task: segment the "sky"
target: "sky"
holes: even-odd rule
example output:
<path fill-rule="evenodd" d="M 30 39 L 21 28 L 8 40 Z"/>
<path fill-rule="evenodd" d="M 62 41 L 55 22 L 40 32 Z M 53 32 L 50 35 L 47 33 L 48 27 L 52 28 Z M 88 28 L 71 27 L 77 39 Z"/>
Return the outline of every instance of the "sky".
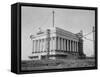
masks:
<path fill-rule="evenodd" d="M 28 56 L 32 55 L 32 40 L 30 39 L 30 35 L 33 34 L 33 35 L 40 30 L 38 29 L 41 28 L 42 30 L 48 27 L 52 27 L 52 19 L 53 15 L 52 13 L 53 9 L 55 12 L 54 16 L 55 20 L 54 26 L 57 27 L 58 27 L 71 32 L 73 33 L 77 33 L 81 30 L 83 31 L 83 35 L 88 34 L 86 33 L 92 32 L 93 25 L 94 27 L 95 25 L 95 11 L 91 10 L 86 10 L 70 9 L 65 9 L 55 8 L 51 8 L 35 7 L 22 6 L 21 9 L 21 24 L 22 30 L 21 30 L 22 35 L 21 38 L 22 36 L 21 42 L 22 42 L 21 46 L 22 48 L 21 55 L 22 53 L 21 57 L 23 57 L 20 59 L 24 60 L 29 59 Z M 84 42 L 83 46 L 84 50 L 84 53 L 88 56 L 89 56 L 93 55 L 94 51 L 93 50 L 93 41 L 88 40 L 84 39 L 83 38 Z M 93 40 L 93 33 L 90 33 L 92 34 L 85 36 L 89 39 Z"/>

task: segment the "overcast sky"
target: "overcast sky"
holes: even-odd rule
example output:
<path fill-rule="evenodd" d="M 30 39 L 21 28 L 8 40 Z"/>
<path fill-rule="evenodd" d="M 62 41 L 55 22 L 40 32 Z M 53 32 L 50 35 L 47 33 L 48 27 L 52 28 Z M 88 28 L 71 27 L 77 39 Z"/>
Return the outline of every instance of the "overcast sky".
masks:
<path fill-rule="evenodd" d="M 21 27 L 22 31 L 22 59 L 24 60 L 28 59 L 28 56 L 31 55 L 32 55 L 32 42 L 30 38 L 31 33 L 32 34 L 35 34 L 38 30 L 39 27 L 41 27 L 41 29 L 47 28 L 48 27 L 52 27 L 52 12 L 54 9 L 55 13 L 55 26 L 71 32 L 73 33 L 77 33 L 81 31 L 79 30 L 83 30 L 83 35 L 84 35 L 92 31 L 92 27 L 95 26 L 95 12 L 91 10 L 86 10 L 70 9 L 64 9 L 50 8 L 34 7 L 30 7 L 22 6 L 21 19 L 22 17 L 21 21 L 22 29 Z M 94 55 L 93 54 L 93 42 L 88 40 L 84 39 L 84 53 L 88 56 Z M 89 34 L 91 35 L 85 36 L 88 38 L 92 40 L 93 40 L 93 34 Z"/>

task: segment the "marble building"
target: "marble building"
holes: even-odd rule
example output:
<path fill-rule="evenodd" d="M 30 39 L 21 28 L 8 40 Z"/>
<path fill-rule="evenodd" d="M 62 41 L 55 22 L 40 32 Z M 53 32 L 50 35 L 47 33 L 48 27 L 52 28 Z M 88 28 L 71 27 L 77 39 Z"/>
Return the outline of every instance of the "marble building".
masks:
<path fill-rule="evenodd" d="M 30 57 L 34 60 L 38 60 L 45 59 L 48 55 L 49 57 L 49 59 L 53 59 L 66 58 L 79 58 L 80 56 L 84 56 L 83 49 L 83 44 L 82 35 L 82 31 L 78 32 L 80 33 L 75 34 L 71 32 L 67 31 L 57 27 L 51 27 L 53 28 L 49 28 L 44 31 L 40 31 L 35 34 L 37 35 L 32 35 L 30 36 L 32 43 L 32 55 L 28 57 Z"/>

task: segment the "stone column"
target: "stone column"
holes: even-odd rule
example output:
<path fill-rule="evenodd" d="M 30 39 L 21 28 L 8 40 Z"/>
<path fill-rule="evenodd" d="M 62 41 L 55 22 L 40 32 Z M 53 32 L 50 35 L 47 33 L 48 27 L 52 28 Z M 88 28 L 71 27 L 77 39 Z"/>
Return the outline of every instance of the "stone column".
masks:
<path fill-rule="evenodd" d="M 64 50 L 64 39 L 62 39 L 63 45 L 63 52 Z"/>
<path fill-rule="evenodd" d="M 52 37 L 52 49 L 54 52 L 54 37 Z"/>
<path fill-rule="evenodd" d="M 75 46 L 75 49 L 74 49 L 76 53 L 76 41 L 74 42 Z"/>
<path fill-rule="evenodd" d="M 43 48 L 45 52 L 46 50 L 46 39 L 44 37 L 44 43 Z"/>
<path fill-rule="evenodd" d="M 42 50 L 42 38 L 40 41 L 40 53 Z"/>
<path fill-rule="evenodd" d="M 56 46 L 56 37 L 54 37 L 54 49 L 55 51 L 57 47 Z"/>
<path fill-rule="evenodd" d="M 77 53 L 78 51 L 78 41 L 77 43 Z"/>
<path fill-rule="evenodd" d="M 63 52 L 64 50 L 64 39 L 62 39 L 63 45 Z"/>
<path fill-rule="evenodd" d="M 38 46 L 37 49 L 39 53 L 39 38 L 38 40 Z"/>
<path fill-rule="evenodd" d="M 70 40 L 68 41 L 69 47 L 69 53 L 70 51 Z"/>
<path fill-rule="evenodd" d="M 43 42 L 44 40 L 42 38 L 42 53 L 43 51 Z"/>
<path fill-rule="evenodd" d="M 59 50 L 59 37 L 57 37 L 57 41 L 58 45 L 57 43 L 58 47 L 57 49 Z"/>
<path fill-rule="evenodd" d="M 74 43 L 74 52 L 77 52 L 75 50 L 76 46 L 75 45 L 75 40 Z"/>
<path fill-rule="evenodd" d="M 59 50 L 61 50 L 61 38 L 59 38 Z"/>
<path fill-rule="evenodd" d="M 52 47 L 51 48 L 53 52 L 53 36 L 51 41 L 52 41 L 51 45 L 52 43 Z"/>
<path fill-rule="evenodd" d="M 51 52 L 52 43 L 51 39 L 53 38 L 50 38 L 50 50 Z"/>
<path fill-rule="evenodd" d="M 39 39 L 39 52 L 41 52 L 41 39 Z"/>
<path fill-rule="evenodd" d="M 62 50 L 62 41 L 60 37 L 60 50 Z"/>
<path fill-rule="evenodd" d="M 71 40 L 71 50 L 73 53 L 73 40 Z"/>
<path fill-rule="evenodd" d="M 43 39 L 41 39 L 41 50 L 43 53 Z"/>
<path fill-rule="evenodd" d="M 32 40 L 32 51 L 34 54 L 34 40 Z"/>
<path fill-rule="evenodd" d="M 33 40 L 33 54 L 35 51 L 35 40 Z"/>
<path fill-rule="evenodd" d="M 43 51 L 45 51 L 45 38 L 43 38 Z"/>
<path fill-rule="evenodd" d="M 35 48 L 35 52 L 37 52 L 37 40 L 35 40 L 35 46 L 36 44 Z"/>
<path fill-rule="evenodd" d="M 76 53 L 77 51 L 77 40 L 76 42 Z"/>
<path fill-rule="evenodd" d="M 41 51 L 43 51 L 42 42 L 43 44 L 43 39 L 41 39 Z"/>
<path fill-rule="evenodd" d="M 77 52 L 77 42 L 75 42 L 75 52 Z"/>
<path fill-rule="evenodd" d="M 79 52 L 78 49 L 78 41 L 77 44 L 77 52 Z"/>
<path fill-rule="evenodd" d="M 71 50 L 73 53 L 73 40 L 71 40 Z"/>
<path fill-rule="evenodd" d="M 62 37 L 61 39 L 61 51 L 62 49 Z"/>
<path fill-rule="evenodd" d="M 65 45 L 66 43 L 65 50 L 66 52 L 67 50 L 67 40 L 65 38 Z"/>
<path fill-rule="evenodd" d="M 73 40 L 71 40 L 71 50 L 73 53 Z"/>
<path fill-rule="evenodd" d="M 38 39 L 37 41 L 37 53 L 38 51 Z"/>
<path fill-rule="evenodd" d="M 60 38 L 58 36 L 58 50 L 60 50 Z"/>
<path fill-rule="evenodd" d="M 34 52 L 36 52 L 36 40 L 34 40 Z"/>
<path fill-rule="evenodd" d="M 68 50 L 67 46 L 68 48 L 67 43 L 67 38 L 66 41 L 66 51 Z"/>
<path fill-rule="evenodd" d="M 42 50 L 42 39 L 40 39 L 40 53 Z"/>
<path fill-rule="evenodd" d="M 66 39 L 63 39 L 63 49 L 65 52 L 65 41 L 64 40 Z"/>
<path fill-rule="evenodd" d="M 75 51 L 75 40 L 74 42 L 74 53 Z"/>
<path fill-rule="evenodd" d="M 38 53 L 38 41 L 37 39 L 37 45 L 36 50 Z"/>
<path fill-rule="evenodd" d="M 71 40 L 71 50 L 73 53 L 73 40 Z"/>
<path fill-rule="evenodd" d="M 75 52 L 75 48 L 74 41 L 73 42 L 73 52 Z"/>
<path fill-rule="evenodd" d="M 47 41 L 45 37 L 45 50 L 47 53 Z"/>
<path fill-rule="evenodd" d="M 75 53 L 76 51 L 76 40 L 75 42 Z"/>
<path fill-rule="evenodd" d="M 41 49 L 41 40 L 39 38 L 39 53 Z"/>
<path fill-rule="evenodd" d="M 67 51 L 69 51 L 69 40 L 67 40 Z"/>
<path fill-rule="evenodd" d="M 56 37 L 56 50 L 58 50 L 58 37 Z"/>
<path fill-rule="evenodd" d="M 41 39 L 41 50 L 43 53 L 43 39 Z"/>
<path fill-rule="evenodd" d="M 71 48 L 71 39 L 70 42 L 70 53 L 72 49 Z"/>
<path fill-rule="evenodd" d="M 66 40 L 64 38 L 64 51 L 66 51 Z"/>
<path fill-rule="evenodd" d="M 61 50 L 63 50 L 63 38 L 61 38 Z"/>

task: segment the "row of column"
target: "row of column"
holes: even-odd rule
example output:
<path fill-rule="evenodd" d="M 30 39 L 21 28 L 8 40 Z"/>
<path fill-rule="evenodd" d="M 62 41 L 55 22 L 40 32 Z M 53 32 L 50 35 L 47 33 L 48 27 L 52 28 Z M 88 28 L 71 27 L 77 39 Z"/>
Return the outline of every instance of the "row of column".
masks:
<path fill-rule="evenodd" d="M 33 47 L 32 45 L 33 49 L 32 48 L 33 52 L 36 52 L 47 51 L 47 41 L 45 37 L 44 39 L 34 40 L 33 41 Z M 56 41 L 55 43 L 56 39 L 57 38 L 52 37 L 50 40 L 50 46 L 49 44 L 50 48 L 50 51 L 56 50 Z"/>
<path fill-rule="evenodd" d="M 33 52 L 46 51 L 46 39 L 41 39 L 37 40 L 33 40 L 33 50 L 32 48 Z"/>
<path fill-rule="evenodd" d="M 66 39 L 59 37 L 57 37 L 57 47 L 56 45 L 57 48 L 55 49 L 60 50 L 69 51 L 78 52 L 78 42 L 73 40 Z"/>
<path fill-rule="evenodd" d="M 50 40 L 50 51 L 57 50 L 69 51 L 78 52 L 78 42 L 73 40 L 66 39 L 59 37 L 52 37 Z M 47 51 L 47 44 L 46 37 L 45 39 L 33 40 L 33 50 L 32 48 L 33 52 Z"/>

